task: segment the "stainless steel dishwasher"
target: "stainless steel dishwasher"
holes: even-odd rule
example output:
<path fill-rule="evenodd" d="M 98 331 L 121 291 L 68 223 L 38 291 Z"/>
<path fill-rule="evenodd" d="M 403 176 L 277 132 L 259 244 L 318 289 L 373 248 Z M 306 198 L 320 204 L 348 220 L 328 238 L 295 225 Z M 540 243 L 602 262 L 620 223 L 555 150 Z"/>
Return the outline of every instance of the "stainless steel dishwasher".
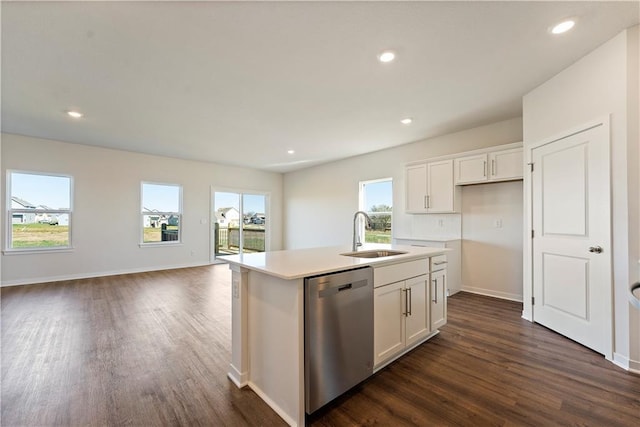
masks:
<path fill-rule="evenodd" d="M 373 370 L 373 271 L 370 267 L 329 274 L 305 279 L 305 411 L 310 414 L 370 376 Z"/>

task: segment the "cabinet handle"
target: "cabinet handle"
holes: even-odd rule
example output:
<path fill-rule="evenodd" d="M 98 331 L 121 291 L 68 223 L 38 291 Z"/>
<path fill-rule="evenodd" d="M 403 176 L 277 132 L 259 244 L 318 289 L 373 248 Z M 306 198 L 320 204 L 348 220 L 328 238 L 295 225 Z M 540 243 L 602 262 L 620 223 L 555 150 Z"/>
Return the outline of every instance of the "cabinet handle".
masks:
<path fill-rule="evenodd" d="M 495 160 L 496 159 L 492 159 L 492 176 L 495 176 L 496 175 Z"/>
<path fill-rule="evenodd" d="M 427 205 L 427 200 L 428 196 L 426 194 L 424 197 L 423 205 L 426 210 L 428 206 Z"/>
<path fill-rule="evenodd" d="M 483 176 L 486 177 L 487 175 L 487 163 L 486 159 L 483 163 Z"/>
<path fill-rule="evenodd" d="M 432 280 L 434 283 L 434 298 L 436 298 L 432 300 L 432 301 L 437 304 L 438 303 L 437 288 L 437 278 L 436 278 Z"/>
<path fill-rule="evenodd" d="M 428 195 L 426 196 L 427 206 L 425 207 L 430 208 L 430 196 Z"/>
<path fill-rule="evenodd" d="M 410 288 L 407 289 L 408 295 L 408 308 L 407 313 L 408 311 L 408 316 L 411 316 L 412 314 L 412 289 Z"/>
<path fill-rule="evenodd" d="M 401 314 L 406 317 L 407 317 L 408 313 L 407 309 L 408 309 L 407 290 L 408 289 L 403 289 L 401 290 L 404 294 L 404 312 Z"/>

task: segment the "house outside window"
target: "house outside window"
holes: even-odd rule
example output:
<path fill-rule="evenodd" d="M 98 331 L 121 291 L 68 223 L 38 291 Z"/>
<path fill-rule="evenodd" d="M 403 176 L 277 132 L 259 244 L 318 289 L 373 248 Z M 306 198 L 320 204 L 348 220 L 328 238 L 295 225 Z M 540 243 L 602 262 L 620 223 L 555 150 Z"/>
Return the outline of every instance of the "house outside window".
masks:
<path fill-rule="evenodd" d="M 141 240 L 142 244 L 173 244 L 181 242 L 182 196 L 182 187 L 177 184 L 165 184 L 142 182 L 141 189 L 141 210 L 142 232 Z"/>
<path fill-rule="evenodd" d="M 6 250 L 11 251 L 42 251 L 66 249 L 71 248 L 72 185 L 72 176 L 35 172 L 7 171 L 8 195 L 8 220 Z"/>
<path fill-rule="evenodd" d="M 382 179 L 372 180 L 360 182 L 359 201 L 359 209 L 366 212 L 371 219 L 372 225 L 371 229 L 365 229 L 363 221 L 361 226 L 364 232 L 366 243 L 392 243 L 392 215 L 393 191 L 392 178 L 384 178 Z"/>

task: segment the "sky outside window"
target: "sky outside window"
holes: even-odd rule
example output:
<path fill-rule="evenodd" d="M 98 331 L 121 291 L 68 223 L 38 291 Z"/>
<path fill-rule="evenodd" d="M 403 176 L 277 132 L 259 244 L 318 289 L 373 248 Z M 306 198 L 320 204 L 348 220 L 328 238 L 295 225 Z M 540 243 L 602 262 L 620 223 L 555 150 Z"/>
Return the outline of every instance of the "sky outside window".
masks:
<path fill-rule="evenodd" d="M 176 185 L 156 184 L 143 183 L 143 208 L 160 212 L 180 212 L 180 187 Z"/>
<path fill-rule="evenodd" d="M 44 205 L 52 209 L 71 209 L 70 194 L 71 178 L 62 176 L 41 175 L 24 173 L 12 172 L 10 177 L 11 183 L 11 197 L 16 197 L 31 203 L 36 206 Z"/>

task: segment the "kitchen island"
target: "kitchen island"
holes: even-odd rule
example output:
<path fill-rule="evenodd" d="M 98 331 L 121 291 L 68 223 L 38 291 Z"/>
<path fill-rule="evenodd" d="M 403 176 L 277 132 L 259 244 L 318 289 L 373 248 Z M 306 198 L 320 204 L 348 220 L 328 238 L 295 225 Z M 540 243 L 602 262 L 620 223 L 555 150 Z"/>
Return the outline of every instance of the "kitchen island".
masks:
<path fill-rule="evenodd" d="M 396 277 L 427 277 L 425 284 L 429 282 L 429 259 L 446 253 L 447 249 L 393 245 L 365 245 L 358 251 L 377 250 L 391 250 L 403 252 L 402 254 L 372 258 L 363 258 L 343 255 L 352 251 L 347 247 L 316 248 L 225 256 L 219 258 L 228 262 L 232 271 L 232 356 L 228 377 L 239 387 L 249 386 L 290 425 L 301 426 L 305 425 L 304 330 L 304 278 L 370 266 L 374 269 L 374 283 L 380 285 L 397 281 Z M 418 345 L 435 333 L 427 329 L 412 345 Z M 401 354 L 402 350 L 394 349 L 390 356 Z M 386 363 L 392 359 L 385 356 Z M 441 301 L 447 300 L 441 294 Z M 379 362 L 378 369 L 384 365 Z"/>

